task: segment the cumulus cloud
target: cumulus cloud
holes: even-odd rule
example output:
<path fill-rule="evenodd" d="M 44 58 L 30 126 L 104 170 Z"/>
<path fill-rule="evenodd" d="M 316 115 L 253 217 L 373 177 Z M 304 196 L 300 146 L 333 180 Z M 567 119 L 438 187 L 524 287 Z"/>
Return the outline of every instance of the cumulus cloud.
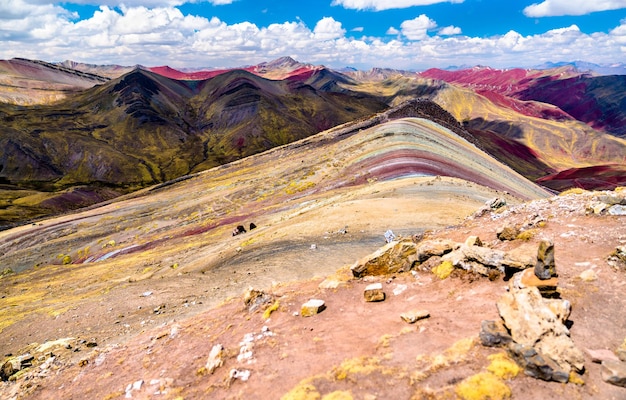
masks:
<path fill-rule="evenodd" d="M 614 10 L 626 8 L 626 0 L 545 0 L 542 2 L 533 4 L 524 8 L 523 13 L 528 17 L 567 16 L 576 16 L 585 15 L 594 12 L 601 11 Z"/>
<path fill-rule="evenodd" d="M 425 15 L 421 13 L 421 15 L 411 20 L 407 20 L 401 23 L 401 34 L 410 40 L 421 40 L 427 38 L 428 36 L 427 32 L 437 27 L 436 22 Z"/>
<path fill-rule="evenodd" d="M 458 35 L 462 33 L 462 31 L 460 27 L 452 26 L 448 26 L 442 28 L 438 31 L 439 35 L 447 36 Z"/>
<path fill-rule="evenodd" d="M 35 5 L 24 0 L 8 0 L 16 6 L 11 14 L 0 12 L 0 59 L 22 57 L 51 61 L 72 60 L 97 64 L 145 65 L 151 66 L 168 64 L 173 67 L 231 67 L 254 64 L 288 55 L 304 62 L 340 67 L 350 65 L 358 68 L 383 67 L 418 70 L 433 67 L 445 67 L 461 63 L 489 65 L 494 67 L 531 66 L 547 61 L 591 60 L 598 63 L 607 63 L 626 58 L 626 19 L 609 32 L 585 33 L 573 25 L 533 35 L 523 35 L 513 30 L 501 35 L 489 37 L 469 37 L 460 35 L 461 31 L 452 25 L 437 30 L 437 23 L 425 15 L 403 22 L 399 28 L 390 27 L 384 37 L 350 37 L 340 21 L 325 16 L 310 27 L 300 20 L 260 26 L 249 22 L 230 24 L 215 17 L 209 18 L 185 14 L 175 7 L 101 7 L 88 18 L 78 21 L 64 9 L 46 4 Z M 0 7 L 6 7 L 7 2 L 1 2 Z"/>
<path fill-rule="evenodd" d="M 321 40 L 330 40 L 339 38 L 343 36 L 346 31 L 342 28 L 342 24 L 331 17 L 325 17 L 318 21 L 313 31 L 315 38 Z"/>
<path fill-rule="evenodd" d="M 399 9 L 417 6 L 422 6 L 448 2 L 451 3 L 461 3 L 465 0 L 333 0 L 332 5 L 335 6 L 341 6 L 347 9 L 366 10 L 371 10 L 380 11 L 390 9 Z"/>

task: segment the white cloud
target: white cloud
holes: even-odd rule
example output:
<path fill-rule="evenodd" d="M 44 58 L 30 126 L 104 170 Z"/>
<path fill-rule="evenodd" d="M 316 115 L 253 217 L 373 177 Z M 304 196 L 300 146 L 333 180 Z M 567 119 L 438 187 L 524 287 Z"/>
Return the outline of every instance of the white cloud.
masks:
<path fill-rule="evenodd" d="M 403 21 L 401 24 L 401 34 L 410 40 L 420 40 L 424 39 L 428 37 L 427 31 L 436 28 L 437 26 L 436 22 L 425 15 L 421 13 L 421 15 L 415 18 L 415 19 Z"/>
<path fill-rule="evenodd" d="M 533 4 L 524 8 L 523 13 L 528 17 L 566 16 L 564 15 L 576 16 L 585 15 L 594 12 L 601 11 L 614 10 L 626 8 L 626 0 L 545 0 L 542 2 Z"/>
<path fill-rule="evenodd" d="M 438 34 L 441 35 L 447 36 L 458 35 L 462 33 L 462 31 L 460 27 L 452 26 L 442 27 L 438 32 Z"/>
<path fill-rule="evenodd" d="M 331 17 L 325 17 L 318 21 L 315 27 L 313 32 L 316 39 L 323 40 L 330 40 L 339 38 L 343 36 L 346 31 L 342 28 L 342 24 Z"/>
<path fill-rule="evenodd" d="M 364 27 L 356 27 L 350 30 L 353 32 L 362 32 L 364 31 Z"/>
<path fill-rule="evenodd" d="M 339 67 L 349 65 L 361 68 L 386 67 L 416 70 L 462 64 L 481 64 L 495 67 L 530 66 L 547 61 L 589 60 L 600 64 L 626 59 L 626 20 L 609 32 L 584 33 L 575 25 L 527 36 L 514 31 L 491 37 L 463 37 L 455 26 L 442 27 L 435 35 L 428 35 L 429 31 L 435 32 L 437 24 L 425 15 L 403 22 L 400 28 L 390 27 L 384 37 L 349 37 L 341 22 L 329 17 L 322 18 L 311 28 L 300 20 L 262 26 L 247 22 L 229 24 L 219 19 L 184 14 L 176 7 L 131 7 L 111 8 L 104 5 L 86 20 L 76 21 L 65 9 L 47 4 L 30 5 L 23 0 L 10 0 L 15 10 L 11 15 L 0 12 L 0 59 L 23 57 L 48 61 L 72 60 L 97 64 L 145 65 L 152 66 L 168 64 L 173 67 L 231 67 L 254 64 L 288 55 L 304 62 Z"/>
<path fill-rule="evenodd" d="M 380 11 L 390 9 L 398 9 L 407 8 L 415 6 L 422 6 L 448 2 L 451 3 L 461 3 L 465 0 L 333 0 L 332 5 L 335 6 L 339 5 L 347 9 L 366 10 L 371 10 Z"/>

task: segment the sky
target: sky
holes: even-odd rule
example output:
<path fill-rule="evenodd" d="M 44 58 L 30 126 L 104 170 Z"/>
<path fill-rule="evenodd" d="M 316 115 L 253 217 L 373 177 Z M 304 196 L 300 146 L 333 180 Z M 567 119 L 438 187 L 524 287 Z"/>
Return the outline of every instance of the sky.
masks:
<path fill-rule="evenodd" d="M 157 66 L 168 65 L 174 68 L 229 68 L 256 64 L 287 56 L 302 62 L 334 68 L 351 67 L 364 70 L 376 67 L 418 71 L 433 67 L 468 66 L 481 65 L 497 68 L 530 67 L 549 62 L 587 61 L 602 64 L 626 62 L 626 0 L 273 0 L 66 0 L 61 2 L 38 0 L 0 0 L 0 59 L 19 57 L 55 62 L 69 60 L 93 64 L 105 64 Z"/>

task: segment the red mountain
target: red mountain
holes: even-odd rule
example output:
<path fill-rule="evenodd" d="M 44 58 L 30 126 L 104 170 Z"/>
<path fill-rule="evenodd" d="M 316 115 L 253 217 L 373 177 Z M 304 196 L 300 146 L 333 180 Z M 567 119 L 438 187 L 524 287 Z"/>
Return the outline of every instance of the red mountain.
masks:
<path fill-rule="evenodd" d="M 484 67 L 454 71 L 448 71 L 437 69 L 429 69 L 417 75 L 422 77 L 441 80 L 471 89 L 488 98 L 495 103 L 529 116 L 558 120 L 572 118 L 586 123 L 592 127 L 620 137 L 626 137 L 626 76 L 595 76 L 578 72 L 572 68 L 567 67 L 545 70 L 535 70 L 515 69 L 501 70 Z M 547 107 L 537 102 L 554 105 L 559 108 Z"/>

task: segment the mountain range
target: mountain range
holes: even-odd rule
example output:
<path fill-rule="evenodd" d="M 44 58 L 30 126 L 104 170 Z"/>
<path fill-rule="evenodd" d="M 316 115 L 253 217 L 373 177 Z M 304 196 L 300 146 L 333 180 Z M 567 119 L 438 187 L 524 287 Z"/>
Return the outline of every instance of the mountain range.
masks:
<path fill-rule="evenodd" d="M 336 70 L 286 59 L 230 70 L 176 70 L 166 67 L 119 67 L 13 59 L 3 62 L 0 111 L 0 215 L 4 229 L 0 233 L 0 399 L 86 398 L 317 398 L 463 398 L 621 398 L 624 388 L 607 383 L 598 356 L 613 362 L 626 351 L 623 286 L 626 263 L 624 211 L 626 146 L 618 103 L 620 77 L 584 74 L 565 68 L 546 70 L 496 70 L 480 66 L 460 71 Z M 500 309 L 504 297 L 532 291 L 539 298 L 519 320 L 536 319 L 560 330 L 553 349 L 528 346 L 528 357 L 513 360 L 515 351 L 481 345 L 485 326 L 500 321 L 503 335 L 516 330 Z M 577 369 L 537 355 L 538 351 L 565 354 L 564 340 L 581 350 Z M 547 280 L 535 279 L 539 257 L 548 264 L 551 247 L 555 273 Z M 358 275 L 353 267 L 372 263 L 385 266 L 382 275 Z M 382 301 L 368 301 L 371 290 L 382 290 Z M 323 301 L 312 316 L 303 305 Z M 586 107 L 578 110 L 570 98 L 575 94 Z M 528 269 L 512 274 L 522 259 Z M 420 315 L 420 321 L 407 321 L 406 314 Z M 537 286 L 554 298 L 543 299 Z"/>
<path fill-rule="evenodd" d="M 0 218 L 5 225 L 100 202 L 148 186 L 173 180 L 310 136 L 341 124 L 369 117 L 410 99 L 428 99 L 439 107 L 422 106 L 425 117 L 441 122 L 445 110 L 447 126 L 528 178 L 556 191 L 575 186 L 590 188 L 611 188 L 626 182 L 625 154 L 626 110 L 623 105 L 625 75 L 604 76 L 581 73 L 569 66 L 542 70 L 499 70 L 483 67 L 452 71 L 431 69 L 420 73 L 385 69 L 337 71 L 285 58 L 237 69 L 181 71 L 166 67 L 145 67 L 99 66 L 67 61 L 55 64 L 35 60 L 15 59 L 0 62 L 0 143 L 3 149 L 0 159 L 0 178 L 2 185 Z"/>

